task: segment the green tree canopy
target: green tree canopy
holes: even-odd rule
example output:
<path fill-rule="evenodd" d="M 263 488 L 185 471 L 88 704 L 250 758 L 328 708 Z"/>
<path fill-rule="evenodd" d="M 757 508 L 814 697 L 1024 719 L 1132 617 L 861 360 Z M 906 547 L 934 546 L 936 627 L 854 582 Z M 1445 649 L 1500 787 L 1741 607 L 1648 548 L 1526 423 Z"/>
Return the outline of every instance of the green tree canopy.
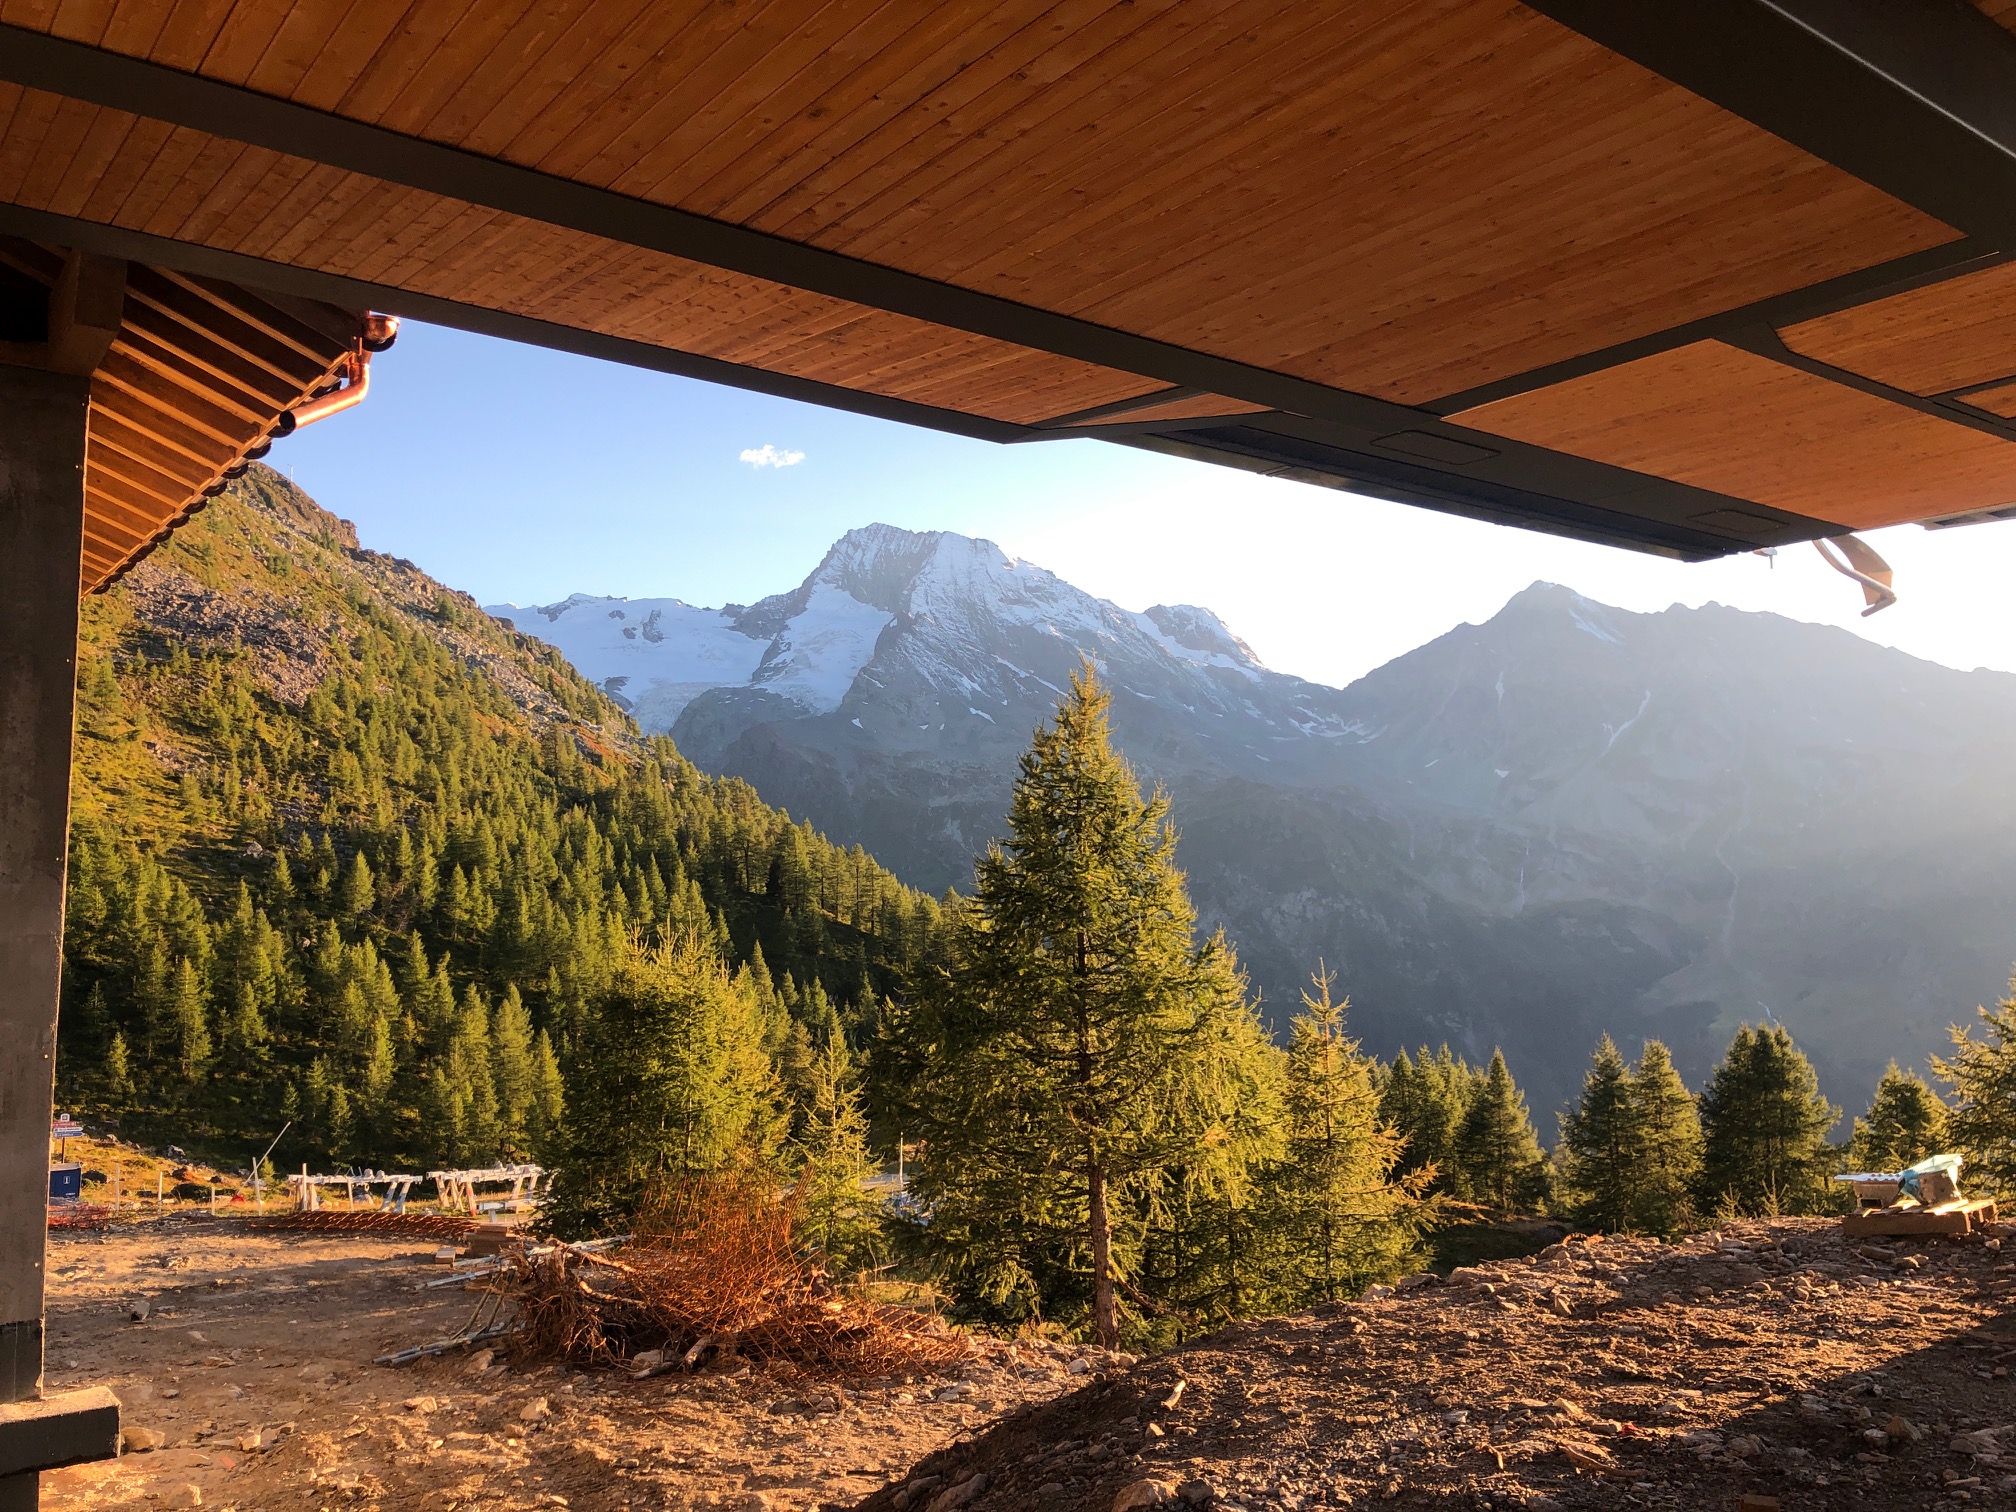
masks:
<path fill-rule="evenodd" d="M 1630 1228 L 1641 1139 L 1632 1077 L 1612 1038 L 1605 1033 L 1595 1051 L 1578 1100 L 1561 1118 L 1560 1155 L 1562 1175 L 1577 1223 L 1602 1231 L 1619 1232 Z"/>
<path fill-rule="evenodd" d="M 1524 1097 L 1512 1079 L 1501 1050 L 1495 1053 L 1474 1093 L 1457 1136 L 1457 1154 L 1472 1197 L 1505 1213 L 1538 1202 L 1545 1189 L 1545 1163 Z"/>
<path fill-rule="evenodd" d="M 1832 1160 L 1824 1136 L 1840 1113 L 1820 1093 L 1814 1068 L 1782 1026 L 1740 1027 L 1702 1093 L 1699 1104 L 1704 1143 L 1700 1198 L 1704 1208 L 1728 1207 L 1747 1215 L 1822 1211 L 1828 1204 L 1827 1180 Z"/>
<path fill-rule="evenodd" d="M 687 936 L 650 949 L 633 945 L 590 1015 L 581 1053 L 571 1067 L 555 1150 L 556 1174 L 544 1221 L 560 1236 L 574 1238 L 621 1230 L 653 1187 L 685 1175 L 715 1171 L 738 1159 L 771 1155 L 778 1126 L 779 1089 L 763 1045 L 762 1007 L 746 979 L 732 976 L 706 944 Z"/>
<path fill-rule="evenodd" d="M 1021 760 L 1009 817 L 1009 838 L 981 859 L 973 902 L 954 917 L 950 967 L 929 1011 L 907 1031 L 923 1058 L 907 1121 L 925 1137 L 916 1187 L 931 1209 L 933 1235 L 962 1248 L 965 1283 L 1001 1301 L 1019 1290 L 1032 1308 L 1045 1306 L 1048 1276 L 1077 1272 L 1089 1283 L 1092 1331 L 1109 1348 L 1120 1336 L 1117 1284 L 1128 1264 L 1114 1243 L 1127 1211 L 1153 1199 L 1179 1168 L 1189 1182 L 1206 1184 L 1242 1173 L 1266 1133 L 1244 1115 L 1266 1066 L 1265 1043 L 1230 948 L 1220 935 L 1198 941 L 1164 794 L 1146 796 L 1109 739 L 1107 696 L 1088 665 Z"/>
<path fill-rule="evenodd" d="M 1680 1079 L 1666 1045 L 1656 1040 L 1646 1042 L 1632 1076 L 1632 1095 L 1637 1125 L 1636 1177 L 1629 1207 L 1627 1227 L 1635 1232 L 1672 1236 L 1685 1230 L 1694 1219 L 1693 1195 L 1700 1181 L 1703 1139 L 1697 1103 Z"/>
<path fill-rule="evenodd" d="M 1950 1111 L 1934 1089 L 1918 1074 L 1901 1070 L 1894 1060 L 1888 1064 L 1866 1115 L 1854 1120 L 1848 1159 L 1864 1171 L 1899 1170 L 1946 1149 Z"/>
<path fill-rule="evenodd" d="M 1395 1178 L 1402 1157 L 1403 1137 L 1382 1119 L 1374 1064 L 1345 1030 L 1348 999 L 1332 1000 L 1332 975 L 1319 969 L 1292 1026 L 1285 1081 L 1286 1142 L 1282 1157 L 1268 1166 L 1264 1178 L 1269 1229 L 1275 1237 L 1284 1308 L 1358 1295 L 1367 1284 L 1392 1278 L 1410 1255 L 1433 1210 L 1422 1201 L 1425 1173 L 1412 1180 Z"/>
<path fill-rule="evenodd" d="M 1994 1009 L 1978 1009 L 1978 1023 L 1952 1029 L 1953 1054 L 1933 1061 L 1935 1073 L 1952 1087 L 1955 1106 L 1950 1121 L 1950 1136 L 1967 1158 L 1968 1166 L 1983 1183 L 2002 1197 L 2016 1196 L 2016 977 L 2012 977 L 2009 994 Z"/>

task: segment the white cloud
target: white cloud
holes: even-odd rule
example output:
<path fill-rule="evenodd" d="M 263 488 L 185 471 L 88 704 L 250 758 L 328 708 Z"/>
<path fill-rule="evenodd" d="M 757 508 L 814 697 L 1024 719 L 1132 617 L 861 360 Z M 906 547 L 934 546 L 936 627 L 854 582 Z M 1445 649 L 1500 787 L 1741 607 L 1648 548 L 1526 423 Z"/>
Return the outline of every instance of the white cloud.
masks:
<path fill-rule="evenodd" d="M 800 450 L 781 449 L 767 443 L 759 448 L 744 448 L 740 454 L 740 460 L 758 469 L 768 467 L 781 469 L 799 464 L 805 459 L 805 453 Z"/>

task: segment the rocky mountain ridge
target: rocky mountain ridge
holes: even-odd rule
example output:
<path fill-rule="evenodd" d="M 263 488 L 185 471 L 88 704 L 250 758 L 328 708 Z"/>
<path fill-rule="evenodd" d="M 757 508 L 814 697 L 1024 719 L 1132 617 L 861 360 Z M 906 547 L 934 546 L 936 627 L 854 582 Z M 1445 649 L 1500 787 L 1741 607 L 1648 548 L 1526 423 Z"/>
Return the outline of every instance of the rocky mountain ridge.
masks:
<path fill-rule="evenodd" d="M 1812 1050 L 1837 1101 L 1859 1101 L 1888 1058 L 1918 1059 L 2001 986 L 2016 955 L 2016 802 L 1999 754 L 2016 748 L 2016 676 L 1940 668 L 1829 628 L 1715 606 L 1634 615 L 1537 583 L 1482 625 L 1463 625 L 1340 690 L 1271 671 L 1210 611 L 1184 605 L 1122 610 L 980 540 L 876 526 L 848 533 L 798 588 L 746 607 L 577 598 L 542 610 L 492 609 L 548 640 L 706 769 L 743 776 L 770 800 L 869 850 L 918 886 L 966 885 L 974 857 L 1000 830 L 1015 759 L 1083 656 L 1113 688 L 1115 736 L 1139 769 L 1174 793 L 1182 856 L 1203 915 L 1228 927 L 1267 1002 L 1286 1010 L 1319 960 L 1338 970 L 1371 1049 L 1445 1038 L 1475 1057 L 1503 1043 L 1543 1108 L 1569 1093 L 1596 1035 L 1666 1038 L 1697 1083 L 1737 1023 L 1784 1020 Z"/>

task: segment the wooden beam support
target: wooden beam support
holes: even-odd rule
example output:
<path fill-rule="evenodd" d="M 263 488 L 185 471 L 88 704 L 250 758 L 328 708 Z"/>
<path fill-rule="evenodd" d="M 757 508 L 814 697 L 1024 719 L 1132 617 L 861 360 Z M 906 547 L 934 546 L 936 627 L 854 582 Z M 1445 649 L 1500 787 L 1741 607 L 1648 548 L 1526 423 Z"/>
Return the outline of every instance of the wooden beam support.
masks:
<path fill-rule="evenodd" d="M 77 629 L 77 584 L 81 565 L 89 380 L 83 376 L 0 366 L 0 1040 L 9 1050 L 0 1061 L 0 1404 L 35 1401 L 41 1393 L 49 1148 L 65 886 Z M 37 1504 L 37 1474 L 25 1469 L 0 1480 L 0 1512 L 31 1512 Z"/>

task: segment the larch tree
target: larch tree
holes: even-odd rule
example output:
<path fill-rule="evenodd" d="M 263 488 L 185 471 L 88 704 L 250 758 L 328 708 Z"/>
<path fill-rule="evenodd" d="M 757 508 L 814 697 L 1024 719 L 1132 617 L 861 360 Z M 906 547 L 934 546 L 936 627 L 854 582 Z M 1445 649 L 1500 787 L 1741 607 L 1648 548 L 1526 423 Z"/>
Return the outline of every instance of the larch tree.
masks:
<path fill-rule="evenodd" d="M 1433 1209 L 1423 1199 L 1427 1173 L 1395 1179 L 1405 1140 L 1382 1119 L 1374 1065 L 1344 1028 L 1349 999 L 1332 999 L 1333 976 L 1320 968 L 1292 1026 L 1285 1076 L 1285 1151 L 1264 1176 L 1270 1220 L 1283 1261 L 1284 1305 L 1297 1306 L 1355 1296 L 1364 1286 L 1396 1275 Z"/>
<path fill-rule="evenodd" d="M 1632 1076 L 1631 1093 L 1637 1133 L 1636 1173 L 1630 1198 L 1628 1227 L 1635 1232 L 1670 1236 L 1686 1229 L 1694 1215 L 1692 1196 L 1700 1180 L 1703 1138 L 1696 1100 L 1681 1081 L 1666 1045 L 1655 1040 L 1646 1042 Z"/>
<path fill-rule="evenodd" d="M 1814 1068 L 1781 1025 L 1756 1028 L 1741 1026 L 1701 1094 L 1699 1106 L 1704 1142 L 1700 1196 L 1704 1209 L 1722 1207 L 1753 1216 L 1816 1211 L 1825 1207 L 1829 1152 L 1824 1135 L 1840 1114 L 1821 1094 Z"/>
<path fill-rule="evenodd" d="M 768 1155 L 774 1142 L 779 1094 L 772 1068 L 762 1049 L 761 1009 L 747 983 L 735 980 L 710 948 L 689 936 L 649 949 L 634 945 L 588 1020 L 580 1053 L 571 1062 L 555 1148 L 555 1179 L 544 1219 L 557 1235 L 579 1236 L 621 1229 L 654 1188 L 684 1176 L 716 1171 L 739 1158 Z"/>
<path fill-rule="evenodd" d="M 979 862 L 972 901 L 955 915 L 948 968 L 926 1020 L 914 1022 L 923 1077 L 907 1101 L 925 1147 L 916 1185 L 942 1235 L 970 1238 L 968 1264 L 987 1268 L 990 1292 L 1040 1294 L 1039 1269 L 1080 1273 L 1089 1281 L 1092 1332 L 1104 1347 L 1116 1347 L 1120 1333 L 1116 1231 L 1124 1212 L 1150 1200 L 1179 1172 L 1192 1187 L 1245 1169 L 1260 1132 L 1241 1119 L 1242 1095 L 1264 1037 L 1246 1000 L 1244 981 L 1222 934 L 1198 940 L 1165 794 L 1144 795 L 1131 769 L 1111 746 L 1106 695 L 1088 663 L 1020 763 L 1009 815 L 1009 836 Z"/>
<path fill-rule="evenodd" d="M 824 1255 L 829 1269 L 842 1272 L 873 1262 L 877 1253 L 879 1204 L 865 1183 L 871 1167 L 867 1122 L 852 1057 L 838 1024 L 828 1027 L 812 1047 L 804 1069 L 799 1126 L 790 1155 L 796 1162 L 795 1216 L 798 1232 Z"/>
<path fill-rule="evenodd" d="M 1894 1060 L 1888 1064 L 1865 1115 L 1854 1120 L 1848 1158 L 1864 1171 L 1899 1170 L 1944 1150 L 1947 1141 L 1950 1111 L 1938 1094 L 1919 1074 L 1902 1070 Z"/>
<path fill-rule="evenodd" d="M 1457 1137 L 1458 1154 L 1472 1197 L 1505 1213 L 1535 1201 L 1544 1186 L 1544 1160 L 1524 1097 L 1512 1078 L 1501 1050 L 1496 1051 L 1472 1098 Z"/>
<path fill-rule="evenodd" d="M 1632 1227 L 1632 1211 L 1642 1142 L 1632 1076 L 1611 1037 L 1605 1033 L 1595 1051 L 1578 1100 L 1570 1110 L 1562 1114 L 1558 1156 L 1575 1218 L 1579 1224 L 1604 1232 L 1623 1232 Z"/>
<path fill-rule="evenodd" d="M 1969 1168 L 2000 1196 L 2016 1195 L 2016 977 L 2012 977 L 2009 994 L 1992 1009 L 1978 1009 L 1978 1025 L 1957 1026 L 1952 1030 L 1953 1054 L 1933 1059 L 1934 1072 L 1952 1087 L 1955 1106 L 1950 1121 L 1950 1138 L 1966 1156 Z"/>

